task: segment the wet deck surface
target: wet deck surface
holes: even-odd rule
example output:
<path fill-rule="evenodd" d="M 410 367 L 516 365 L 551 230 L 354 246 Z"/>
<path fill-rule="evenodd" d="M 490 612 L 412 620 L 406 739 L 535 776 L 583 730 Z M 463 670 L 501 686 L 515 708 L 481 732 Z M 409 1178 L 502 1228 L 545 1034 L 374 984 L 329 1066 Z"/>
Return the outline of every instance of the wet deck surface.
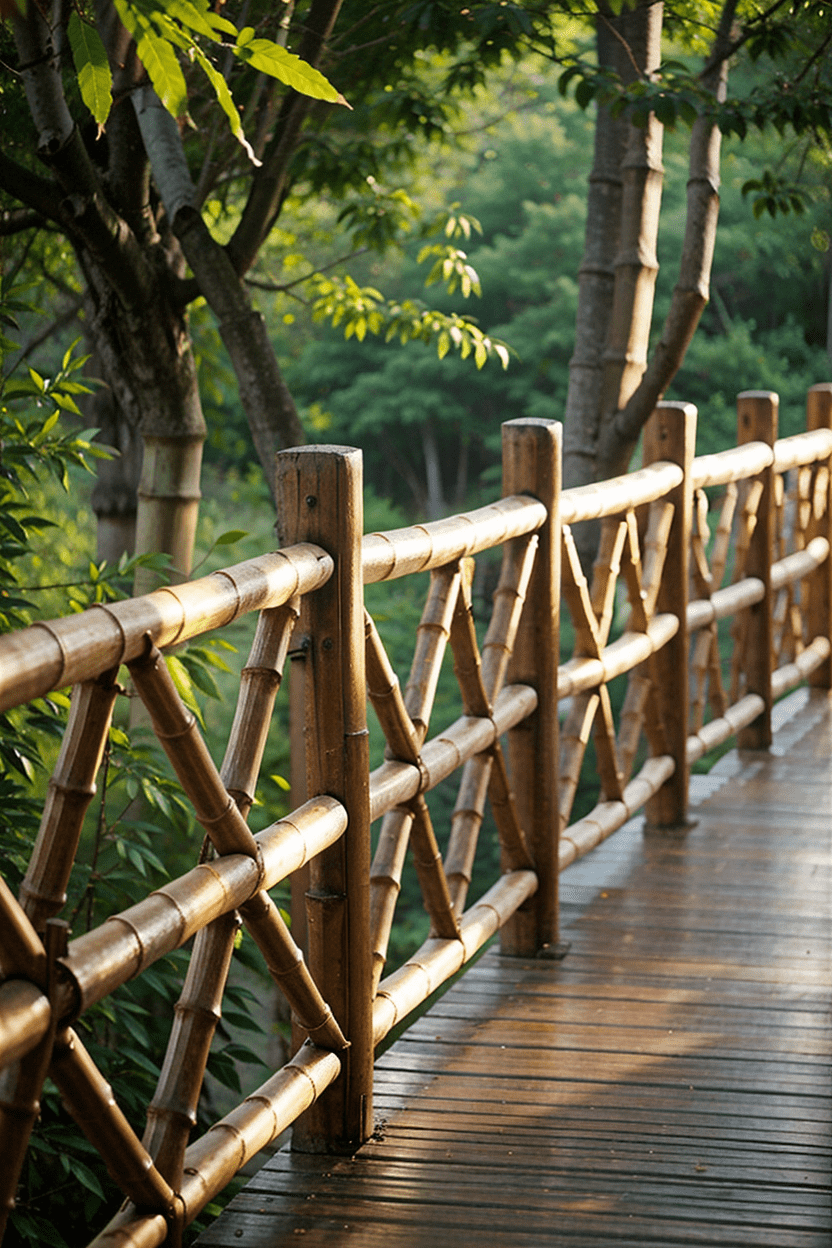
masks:
<path fill-rule="evenodd" d="M 507 1248 L 695 1245 L 824 1248 L 832 1247 L 832 917 L 832 705 L 826 695 L 799 691 L 781 705 L 780 724 L 771 753 L 728 754 L 708 776 L 693 781 L 694 827 L 683 834 L 643 834 L 637 820 L 562 875 L 563 931 L 572 948 L 563 963 L 514 961 L 490 952 L 378 1061 L 375 1106 L 379 1135 L 352 1160 L 277 1154 L 200 1239 L 199 1246 L 407 1248 Z"/>

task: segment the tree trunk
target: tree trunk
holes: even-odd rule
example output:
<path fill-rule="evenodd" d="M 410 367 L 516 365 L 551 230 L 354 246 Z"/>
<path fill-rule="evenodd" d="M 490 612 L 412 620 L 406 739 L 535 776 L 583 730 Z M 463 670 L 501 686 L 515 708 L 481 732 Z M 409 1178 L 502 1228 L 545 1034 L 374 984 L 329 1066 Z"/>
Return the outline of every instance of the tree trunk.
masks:
<path fill-rule="evenodd" d="M 652 116 L 644 129 L 613 119 L 605 108 L 599 108 L 595 134 L 595 156 L 588 189 L 588 212 L 584 256 L 580 270 L 575 352 L 571 361 L 564 434 L 564 479 L 570 487 L 597 479 L 597 442 L 604 417 L 618 408 L 621 394 L 633 391 L 644 368 L 657 265 L 655 248 L 662 183 L 661 152 L 661 127 Z M 616 72 L 625 83 L 650 74 L 659 66 L 662 4 L 643 1 L 631 12 L 600 14 L 596 26 L 599 64 Z"/>
<path fill-rule="evenodd" d="M 716 235 L 719 201 L 721 134 L 717 125 L 708 117 L 700 115 L 691 129 L 686 225 L 678 277 L 660 340 L 638 386 L 604 424 L 598 448 L 597 468 L 600 479 L 626 471 L 642 428 L 679 369 L 709 297 L 709 285 Z M 702 83 L 720 102 L 727 94 L 728 55 L 737 0 L 726 0 L 706 73 L 702 77 Z"/>
<path fill-rule="evenodd" d="M 200 402 L 195 365 L 186 316 L 167 298 L 162 282 L 154 278 L 159 269 L 149 266 L 142 302 L 121 300 L 112 285 L 112 264 L 104 268 L 99 257 L 80 247 L 79 258 L 87 283 L 87 329 L 108 390 L 110 423 L 108 434 L 130 457 L 121 463 L 123 484 L 135 485 L 138 442 L 142 448 L 135 523 L 135 554 L 162 552 L 170 555 L 172 580 L 186 580 L 191 568 L 198 505 L 202 450 L 206 429 Z M 124 493 L 115 498 L 112 490 L 98 489 L 96 501 L 111 533 L 113 512 L 128 518 L 131 509 Z M 146 568 L 136 571 L 135 593 L 146 592 L 160 583 L 160 576 Z M 113 559 L 121 553 L 111 543 L 106 553 Z M 175 246 L 168 247 L 165 274 Z M 122 529 L 128 537 L 130 520 Z"/>
<path fill-rule="evenodd" d="M 425 467 L 427 491 L 427 511 L 429 520 L 439 519 L 446 514 L 446 508 L 442 480 L 439 450 L 432 421 L 427 419 L 421 427 L 422 442 Z"/>

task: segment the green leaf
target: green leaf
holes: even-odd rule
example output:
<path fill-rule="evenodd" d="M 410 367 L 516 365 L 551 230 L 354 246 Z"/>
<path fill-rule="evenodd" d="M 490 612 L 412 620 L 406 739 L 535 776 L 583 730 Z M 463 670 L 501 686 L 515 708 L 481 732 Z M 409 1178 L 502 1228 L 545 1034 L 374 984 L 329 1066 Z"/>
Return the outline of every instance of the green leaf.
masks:
<path fill-rule="evenodd" d="M 228 120 L 231 131 L 243 148 L 252 164 L 259 168 L 262 162 L 258 159 L 245 136 L 240 116 L 224 78 L 198 46 L 194 44 L 194 54 L 197 62 L 210 82 L 219 103 Z"/>
<path fill-rule="evenodd" d="M 80 18 L 76 10 L 69 17 L 67 32 L 82 99 L 100 128 L 104 126 L 109 114 L 112 102 L 112 78 L 105 47 L 95 27 Z M 64 369 L 68 365 L 65 358 Z"/>
<path fill-rule="evenodd" d="M 240 530 L 230 530 L 225 532 L 215 539 L 214 546 L 222 546 L 232 544 L 248 536 L 248 531 Z"/>
<path fill-rule="evenodd" d="M 302 94 L 332 103 L 340 103 L 349 106 L 344 98 L 322 74 L 300 58 L 270 40 L 253 37 L 252 27 L 245 27 L 239 34 L 234 51 L 238 58 L 252 65 L 257 70 L 277 79 Z"/>
<path fill-rule="evenodd" d="M 125 27 L 135 37 L 138 55 L 151 80 L 153 86 L 166 108 L 177 118 L 187 113 L 187 91 L 185 81 L 174 50 L 169 40 L 157 32 L 143 12 L 129 0 L 114 0 L 115 7 Z M 176 28 L 169 22 L 170 34 L 176 34 Z"/>

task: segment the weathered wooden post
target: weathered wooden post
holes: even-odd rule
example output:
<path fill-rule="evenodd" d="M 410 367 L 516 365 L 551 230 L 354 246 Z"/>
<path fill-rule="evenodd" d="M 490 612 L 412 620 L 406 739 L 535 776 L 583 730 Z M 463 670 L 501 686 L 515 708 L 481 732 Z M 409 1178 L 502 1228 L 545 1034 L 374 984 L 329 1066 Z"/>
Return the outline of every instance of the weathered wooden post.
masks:
<path fill-rule="evenodd" d="M 810 537 L 824 536 L 830 544 L 830 553 L 824 563 L 811 577 L 809 582 L 807 611 L 810 639 L 821 635 L 832 640 L 832 455 L 827 462 L 820 466 L 814 499 Z M 821 383 L 810 388 L 807 395 L 807 430 L 832 429 L 832 383 Z M 827 689 L 832 688 L 832 658 L 828 658 L 809 675 L 809 686 Z M 825 467 L 825 479 L 822 474 Z"/>
<path fill-rule="evenodd" d="M 771 722 L 773 655 L 772 651 L 773 603 L 771 576 L 774 524 L 774 478 L 773 465 L 760 472 L 757 480 L 762 484 L 762 492 L 756 512 L 756 520 L 750 538 L 744 575 L 757 578 L 764 584 L 764 594 L 761 600 L 746 609 L 743 666 L 746 694 L 757 694 L 764 700 L 765 710 L 736 736 L 738 747 L 746 749 L 768 749 L 772 740 Z M 737 398 L 737 441 L 739 446 L 754 441 L 763 442 L 773 447 L 777 437 L 779 400 L 776 393 L 765 391 L 744 391 Z"/>
<path fill-rule="evenodd" d="M 511 776 L 520 822 L 528 840 L 538 876 L 538 889 L 528 908 L 522 908 L 502 930 L 502 952 L 516 956 L 561 955 L 566 951 L 559 943 L 558 874 L 559 817 L 558 808 L 558 756 L 559 744 L 557 681 L 559 658 L 560 580 L 561 539 L 560 512 L 562 426 L 558 423 L 540 419 L 519 419 L 503 423 L 503 495 L 531 494 L 547 507 L 548 521 L 539 534 L 539 545 L 507 680 L 535 687 L 539 698 L 535 713 L 509 732 L 509 753 Z"/>
<path fill-rule="evenodd" d="M 300 1151 L 351 1152 L 372 1132 L 372 1013 L 369 914 L 370 832 L 369 827 L 369 763 L 366 702 L 362 559 L 363 512 L 361 452 L 350 447 L 293 447 L 278 455 L 276 477 L 280 544 L 311 541 L 331 554 L 337 566 L 329 582 L 305 600 L 308 643 L 304 668 L 308 794 L 329 794 L 344 804 L 350 821 L 343 839 L 311 862 L 307 912 L 310 971 L 351 1045 L 343 1056 L 343 1075 L 295 1125 L 292 1146 Z"/>
<path fill-rule="evenodd" d="M 695 452 L 697 409 L 692 403 L 660 402 L 645 427 L 643 439 L 643 461 L 645 465 L 660 461 L 676 463 L 683 469 L 683 480 L 668 496 L 674 511 L 656 610 L 676 615 L 679 622 L 677 633 L 655 656 L 653 669 L 658 686 L 657 693 L 668 749 L 675 762 L 675 772 L 646 804 L 647 825 L 657 828 L 683 827 L 687 822 L 689 771 L 687 760 L 687 741 L 689 721 L 689 680 L 687 611 L 689 591 L 689 564 L 693 510 L 692 465 Z"/>

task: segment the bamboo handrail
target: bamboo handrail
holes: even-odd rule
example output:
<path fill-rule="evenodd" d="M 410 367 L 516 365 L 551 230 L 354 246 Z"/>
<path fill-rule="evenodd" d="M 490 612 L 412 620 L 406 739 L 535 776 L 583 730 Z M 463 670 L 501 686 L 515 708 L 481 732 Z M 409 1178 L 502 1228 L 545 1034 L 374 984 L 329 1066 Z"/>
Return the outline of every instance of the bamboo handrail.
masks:
<path fill-rule="evenodd" d="M 741 446 L 733 447 L 723 451 L 695 458 L 692 467 L 692 483 L 694 491 L 707 488 L 726 485 L 750 478 L 755 476 L 773 463 L 773 450 L 763 442 L 748 442 Z"/>
<path fill-rule="evenodd" d="M 271 888 L 341 837 L 347 824 L 344 809 L 333 799 L 324 797 L 312 800 L 287 819 L 280 820 L 253 838 L 263 862 L 262 871 L 253 857 L 242 854 L 228 854 L 195 867 L 189 873 L 154 891 L 148 898 L 72 941 L 61 965 L 68 981 L 62 992 L 63 1008 L 77 1015 L 160 957 L 185 943 L 199 928 L 246 901 L 261 888 Z"/>
<path fill-rule="evenodd" d="M 779 698 L 806 679 L 829 657 L 832 650 L 829 639 L 825 637 L 817 637 L 790 663 L 772 672 L 772 681 L 773 697 Z"/>
<path fill-rule="evenodd" d="M 642 506 L 659 499 L 682 480 L 681 470 L 674 464 L 657 462 L 649 467 L 600 483 L 577 487 L 564 491 L 561 497 L 561 519 L 563 524 L 572 525 L 583 521 L 599 519 L 621 513 L 631 508 Z"/>
<path fill-rule="evenodd" d="M 786 556 L 771 565 L 771 587 L 776 591 L 803 579 L 822 566 L 829 555 L 829 543 L 825 537 L 816 537 L 802 550 Z"/>
<path fill-rule="evenodd" d="M 665 755 L 648 759 L 637 776 L 633 778 L 623 791 L 620 800 L 601 802 L 588 814 L 561 833 L 560 854 L 560 869 L 583 856 L 621 827 L 657 792 L 673 773 L 675 763 L 672 757 Z"/>
<path fill-rule="evenodd" d="M 832 453 L 832 430 L 824 427 L 777 440 L 774 445 L 774 455 L 773 466 L 776 473 L 783 473 L 797 467 L 828 459 Z"/>
<path fill-rule="evenodd" d="M 673 615 L 663 614 L 654 617 L 649 623 L 647 631 L 636 633 L 626 632 L 619 638 L 604 648 L 600 658 L 579 657 L 568 661 L 558 668 L 558 698 L 563 699 L 597 687 L 629 671 L 644 662 L 665 644 L 675 633 L 678 627 L 678 620 Z"/>
<path fill-rule="evenodd" d="M 519 536 L 535 531 L 546 522 L 546 511 L 542 504 L 531 498 L 515 496 L 504 498 L 489 506 L 445 520 L 393 531 L 373 533 L 365 536 L 362 545 L 363 577 L 365 585 L 398 578 L 409 574 L 431 570 L 460 560 Z"/>
<path fill-rule="evenodd" d="M 211 629 L 223 627 L 250 611 L 279 606 L 296 595 L 310 594 L 332 576 L 332 558 L 317 546 L 300 544 L 241 563 L 196 581 L 157 590 L 140 598 L 107 604 L 98 604 L 79 614 L 32 625 L 23 630 L 0 637 L 0 712 L 58 689 L 94 678 L 101 672 L 138 658 L 145 650 L 147 636 L 160 648 L 178 644 Z"/>

